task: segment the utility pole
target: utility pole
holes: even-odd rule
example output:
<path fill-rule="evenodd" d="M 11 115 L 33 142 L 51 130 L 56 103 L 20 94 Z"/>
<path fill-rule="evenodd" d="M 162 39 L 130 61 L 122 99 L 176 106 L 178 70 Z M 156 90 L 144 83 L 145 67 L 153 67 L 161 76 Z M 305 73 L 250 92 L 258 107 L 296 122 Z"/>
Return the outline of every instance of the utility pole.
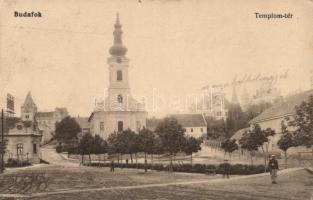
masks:
<path fill-rule="evenodd" d="M 1 120 L 2 124 L 1 129 L 1 172 L 5 171 L 4 170 L 4 113 L 2 108 L 1 113 Z"/>

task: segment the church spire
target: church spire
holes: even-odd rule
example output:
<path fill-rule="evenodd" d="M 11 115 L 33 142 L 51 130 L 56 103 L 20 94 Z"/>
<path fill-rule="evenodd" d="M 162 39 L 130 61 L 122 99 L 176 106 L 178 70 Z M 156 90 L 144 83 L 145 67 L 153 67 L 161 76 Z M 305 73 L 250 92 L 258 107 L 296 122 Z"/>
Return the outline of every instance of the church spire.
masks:
<path fill-rule="evenodd" d="M 239 102 L 237 96 L 236 87 L 237 86 L 233 85 L 232 99 L 232 103 L 235 104 L 239 104 Z"/>
<path fill-rule="evenodd" d="M 124 56 L 126 54 L 127 50 L 127 48 L 123 45 L 122 40 L 122 35 L 123 33 L 121 27 L 122 29 L 122 25 L 120 24 L 119 13 L 117 13 L 116 17 L 116 21 L 114 26 L 114 30 L 113 34 L 114 38 L 113 46 L 110 49 L 110 54 L 113 56 Z"/>
<path fill-rule="evenodd" d="M 27 95 L 24 102 L 23 106 L 31 106 L 36 107 L 36 104 L 35 104 L 33 99 L 31 95 L 31 94 L 30 90 L 27 94 Z"/>

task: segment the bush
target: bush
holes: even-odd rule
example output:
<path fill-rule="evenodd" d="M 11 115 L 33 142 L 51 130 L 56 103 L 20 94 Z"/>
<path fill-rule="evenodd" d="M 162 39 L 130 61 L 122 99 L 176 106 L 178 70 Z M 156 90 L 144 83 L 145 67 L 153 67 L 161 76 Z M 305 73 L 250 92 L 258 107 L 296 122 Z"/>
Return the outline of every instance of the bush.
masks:
<path fill-rule="evenodd" d="M 224 170 L 224 163 L 217 165 L 193 164 L 195 165 L 187 164 L 177 165 L 173 165 L 173 171 L 175 172 L 200 173 L 206 173 L 208 169 L 213 170 L 211 169 L 216 170 L 216 174 L 223 174 Z M 249 165 L 239 164 L 235 164 L 230 166 L 230 174 L 233 175 L 248 175 L 253 174 L 264 173 L 265 169 L 264 170 L 264 165 Z M 151 169 L 159 171 L 168 171 L 169 169 L 169 165 L 163 164 L 147 164 L 147 169 Z M 102 167 L 110 167 L 110 163 L 109 162 L 107 163 L 94 163 L 88 164 L 89 163 L 85 164 L 89 166 Z M 129 163 L 128 165 L 127 163 L 127 168 L 133 168 L 144 169 L 145 167 L 143 163 L 133 164 Z M 118 168 L 126 168 L 126 164 L 124 163 L 119 163 L 119 164 L 115 162 L 115 167 Z"/>
<path fill-rule="evenodd" d="M 5 167 L 19 167 L 30 166 L 31 164 L 29 161 L 25 160 L 23 161 L 11 158 L 10 157 L 7 161 L 7 164 L 6 162 Z"/>
<path fill-rule="evenodd" d="M 76 146 L 70 145 L 68 145 L 64 146 L 60 145 L 56 147 L 56 151 L 57 153 L 61 153 L 66 152 L 70 154 L 79 154 L 78 148 Z"/>

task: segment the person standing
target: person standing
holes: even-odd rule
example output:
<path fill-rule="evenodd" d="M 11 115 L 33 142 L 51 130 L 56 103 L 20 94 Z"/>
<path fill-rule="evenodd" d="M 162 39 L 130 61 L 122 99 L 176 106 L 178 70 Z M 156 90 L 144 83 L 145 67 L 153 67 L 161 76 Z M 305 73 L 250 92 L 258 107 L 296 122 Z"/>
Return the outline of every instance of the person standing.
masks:
<path fill-rule="evenodd" d="M 277 184 L 277 177 L 278 165 L 278 161 L 276 159 L 275 155 L 272 155 L 269 162 L 268 167 L 270 171 L 270 173 L 272 184 Z"/>
<path fill-rule="evenodd" d="M 112 159 L 110 167 L 110 172 L 114 172 L 114 166 L 115 168 L 114 163 L 114 161 Z"/>
<path fill-rule="evenodd" d="M 223 174 L 223 178 L 229 178 L 230 170 L 231 165 L 230 164 L 228 161 L 229 160 L 224 160 L 223 169 L 224 167 L 223 171 L 224 169 Z"/>

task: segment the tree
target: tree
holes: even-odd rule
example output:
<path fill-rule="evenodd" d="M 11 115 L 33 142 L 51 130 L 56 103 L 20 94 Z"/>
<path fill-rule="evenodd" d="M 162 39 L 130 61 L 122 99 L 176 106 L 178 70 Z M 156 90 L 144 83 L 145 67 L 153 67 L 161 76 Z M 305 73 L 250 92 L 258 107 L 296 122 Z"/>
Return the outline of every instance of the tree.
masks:
<path fill-rule="evenodd" d="M 201 148 L 202 139 L 197 139 L 193 137 L 187 137 L 185 141 L 185 143 L 183 151 L 188 155 L 190 154 L 191 158 L 190 157 L 191 164 L 192 166 L 192 154 L 197 152 L 202 149 Z"/>
<path fill-rule="evenodd" d="M 222 139 L 226 138 L 227 134 L 225 133 L 227 132 L 226 127 L 225 121 L 223 119 L 219 120 L 217 120 L 213 118 L 208 118 L 207 121 L 207 130 L 208 128 L 207 135 L 207 139 L 216 140 Z"/>
<path fill-rule="evenodd" d="M 89 155 L 89 162 L 91 163 L 91 156 L 90 156 L 93 152 L 94 148 L 94 137 L 89 133 L 85 134 L 84 134 L 79 142 L 78 147 L 78 149 L 82 157 L 82 163 L 84 163 L 84 156 L 85 154 Z"/>
<path fill-rule="evenodd" d="M 294 137 L 292 133 L 292 132 L 287 130 L 287 126 L 285 125 L 284 121 L 282 121 L 281 126 L 282 131 L 282 135 L 277 144 L 280 149 L 284 151 L 285 163 L 285 168 L 287 168 L 287 150 L 291 147 L 295 146 Z"/>
<path fill-rule="evenodd" d="M 267 164 L 268 152 L 267 147 L 265 151 L 263 144 L 264 145 L 266 142 L 268 145 L 269 140 L 269 136 L 273 136 L 275 133 L 275 131 L 270 128 L 263 130 L 261 128 L 258 124 L 254 124 L 252 129 L 248 131 L 245 132 L 243 136 L 239 141 L 242 146 L 242 148 L 247 150 L 250 152 L 251 158 L 251 165 L 253 161 L 252 159 L 254 151 L 258 150 L 259 147 L 261 147 L 264 157 L 264 164 L 266 169 Z"/>
<path fill-rule="evenodd" d="M 70 143 L 74 141 L 77 141 L 78 137 L 77 137 L 79 132 L 81 132 L 81 129 L 79 125 L 74 118 L 73 118 L 69 116 L 67 117 L 66 117 L 59 122 L 56 123 L 55 138 L 61 143 Z"/>
<path fill-rule="evenodd" d="M 245 131 L 242 137 L 239 141 L 240 144 L 242 149 L 244 149 L 250 152 L 251 161 L 251 165 L 253 165 L 253 158 L 254 152 L 258 150 L 259 145 L 258 144 L 253 137 L 253 136 L 250 131 Z"/>
<path fill-rule="evenodd" d="M 147 154 L 149 153 L 153 154 L 154 153 L 153 150 L 155 141 L 155 137 L 154 133 L 150 130 L 146 128 L 144 128 L 139 131 L 139 137 L 138 135 L 139 141 L 139 145 L 140 145 L 139 149 L 144 152 L 145 156 L 145 172 L 147 172 Z"/>
<path fill-rule="evenodd" d="M 230 159 L 231 157 L 232 152 L 238 149 L 238 144 L 236 143 L 236 139 L 226 139 L 222 142 L 221 147 L 224 151 L 226 156 L 227 151 L 229 154 Z"/>
<path fill-rule="evenodd" d="M 244 128 L 248 126 L 248 121 L 246 115 L 242 110 L 239 104 L 230 104 L 228 110 L 228 115 L 226 121 L 226 128 L 227 132 L 226 138 L 230 138 L 234 133 L 240 129 Z"/>
<path fill-rule="evenodd" d="M 108 141 L 108 153 L 111 154 L 117 154 L 118 163 L 119 163 L 120 153 L 124 152 L 123 142 L 122 144 L 121 140 L 122 141 L 120 138 L 121 133 L 119 132 L 115 132 L 111 134 L 110 134 L 107 141 Z"/>
<path fill-rule="evenodd" d="M 104 154 L 107 153 L 107 142 L 102 138 L 98 135 L 95 135 L 94 139 L 93 140 L 92 149 L 93 147 L 92 153 L 97 154 L 95 155 L 99 155 L 99 163 L 100 161 L 100 154 Z"/>
<path fill-rule="evenodd" d="M 123 131 L 118 133 L 117 136 L 118 136 L 117 139 L 119 141 L 117 141 L 120 146 L 120 153 L 125 154 L 130 154 L 131 161 L 133 164 L 133 159 L 132 155 L 137 152 L 137 148 L 138 144 L 137 139 L 138 141 L 136 133 L 130 129 L 127 129 Z"/>
<path fill-rule="evenodd" d="M 293 127 L 295 128 L 294 134 L 295 146 L 305 146 L 309 148 L 313 146 L 313 95 L 310 95 L 307 101 L 301 102 L 300 106 L 296 106 L 295 109 L 296 113 L 293 119 L 288 119 L 289 123 L 288 124 Z"/>
<path fill-rule="evenodd" d="M 173 163 L 172 165 L 173 155 L 175 154 L 183 149 L 183 147 L 185 139 L 184 134 L 185 136 L 185 130 L 178 122 L 175 118 L 171 117 L 167 117 L 161 121 L 157 126 L 155 131 L 157 134 L 159 138 L 162 145 L 163 150 L 168 153 L 169 153 L 170 157 L 170 171 L 172 171 L 172 169 Z"/>

